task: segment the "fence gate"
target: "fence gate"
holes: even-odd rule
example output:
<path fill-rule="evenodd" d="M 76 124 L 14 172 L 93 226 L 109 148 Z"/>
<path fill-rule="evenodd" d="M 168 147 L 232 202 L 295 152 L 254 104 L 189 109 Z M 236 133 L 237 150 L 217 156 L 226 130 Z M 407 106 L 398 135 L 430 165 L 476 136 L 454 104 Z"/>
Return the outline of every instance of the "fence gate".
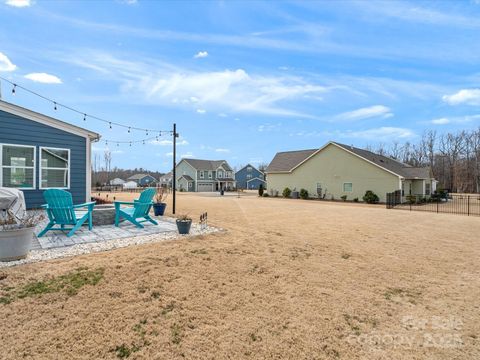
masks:
<path fill-rule="evenodd" d="M 401 204 L 401 190 L 399 190 L 389 193 L 386 194 L 386 205 L 387 209 L 390 209 L 395 207 L 396 205 Z"/>

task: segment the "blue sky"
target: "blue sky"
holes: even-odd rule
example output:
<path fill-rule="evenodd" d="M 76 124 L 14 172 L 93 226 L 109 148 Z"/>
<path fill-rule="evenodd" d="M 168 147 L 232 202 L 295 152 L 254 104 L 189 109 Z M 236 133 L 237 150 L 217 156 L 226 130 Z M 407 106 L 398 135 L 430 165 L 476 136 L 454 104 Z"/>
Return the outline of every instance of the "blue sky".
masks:
<path fill-rule="evenodd" d="M 54 1 L 2 0 L 0 7 L 0 75 L 37 92 L 90 114 L 128 125 L 167 130 L 176 121 L 180 134 L 178 156 L 228 160 L 232 165 L 269 162 L 277 151 L 320 147 L 330 140 L 361 146 L 418 140 L 424 130 L 451 131 L 476 128 L 480 125 L 480 1 L 402 2 L 389 1 L 261 2 L 210 1 L 206 2 L 100 1 Z M 144 139 L 145 134 L 106 125 L 62 109 L 54 111 L 52 105 L 20 91 L 13 97 L 10 86 L 2 82 L 3 99 L 98 132 L 106 139 L 125 141 Z M 126 168 L 141 167 L 168 172 L 171 167 L 171 149 L 169 137 L 134 147 L 111 146 L 114 165 Z M 102 153 L 107 145 L 102 141 L 94 146 L 94 152 Z"/>

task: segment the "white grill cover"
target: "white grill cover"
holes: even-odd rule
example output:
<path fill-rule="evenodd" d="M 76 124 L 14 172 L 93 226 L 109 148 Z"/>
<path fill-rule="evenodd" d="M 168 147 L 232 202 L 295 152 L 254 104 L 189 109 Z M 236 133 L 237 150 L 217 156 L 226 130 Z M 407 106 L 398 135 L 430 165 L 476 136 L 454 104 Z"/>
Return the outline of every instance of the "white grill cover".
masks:
<path fill-rule="evenodd" d="M 20 219 L 24 217 L 26 209 L 25 200 L 23 192 L 17 189 L 12 188 L 0 187 L 0 218 L 4 218 L 6 215 L 6 210 L 10 210 L 16 217 Z"/>

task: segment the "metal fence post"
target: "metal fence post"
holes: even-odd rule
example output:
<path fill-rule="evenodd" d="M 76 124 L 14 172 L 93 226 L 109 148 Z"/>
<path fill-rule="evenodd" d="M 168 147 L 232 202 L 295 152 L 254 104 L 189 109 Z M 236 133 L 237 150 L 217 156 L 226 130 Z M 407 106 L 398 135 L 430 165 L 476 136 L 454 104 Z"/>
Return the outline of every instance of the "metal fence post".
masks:
<path fill-rule="evenodd" d="M 468 194 L 467 199 L 467 216 L 471 215 L 470 214 L 470 197 Z"/>

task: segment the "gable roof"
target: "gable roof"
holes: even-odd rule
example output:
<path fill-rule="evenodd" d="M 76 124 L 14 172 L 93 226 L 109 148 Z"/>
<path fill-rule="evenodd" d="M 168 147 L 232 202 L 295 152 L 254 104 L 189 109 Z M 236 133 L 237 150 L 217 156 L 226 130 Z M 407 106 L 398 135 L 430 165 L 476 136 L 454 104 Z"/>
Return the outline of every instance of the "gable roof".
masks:
<path fill-rule="evenodd" d="M 315 149 L 295 151 L 277 153 L 265 172 L 291 172 L 305 161 L 329 145 L 332 144 L 365 160 L 395 175 L 408 179 L 418 178 L 423 179 L 431 178 L 432 176 L 430 168 L 426 167 L 414 167 L 391 158 L 363 149 L 335 142 L 330 142 L 319 149 Z"/>
<path fill-rule="evenodd" d="M 143 178 L 148 176 L 152 178 L 154 178 L 154 177 L 148 174 L 136 174 L 131 176 L 126 180 L 139 180 Z"/>
<path fill-rule="evenodd" d="M 307 150 L 290 151 L 282 152 L 277 153 L 266 169 L 266 173 L 273 172 L 289 172 L 304 161 L 313 154 L 319 150 L 317 149 L 311 149 Z"/>
<path fill-rule="evenodd" d="M 0 101 L 0 110 L 23 118 L 43 124 L 52 127 L 77 135 L 87 138 L 87 136 L 90 140 L 95 141 L 99 140 L 101 136 L 97 133 L 91 131 L 71 124 L 33 111 L 23 107 L 1 100 Z"/>
<path fill-rule="evenodd" d="M 263 174 L 263 172 L 262 171 L 258 169 L 254 166 L 249 163 L 243 167 L 236 172 L 236 173 L 240 173 L 240 172 L 248 167 L 250 167 L 259 172 Z"/>
<path fill-rule="evenodd" d="M 232 171 L 231 167 L 228 164 L 225 160 L 208 160 L 184 158 L 185 159 L 181 159 L 186 162 L 196 169 L 199 170 L 209 170 L 213 171 L 217 169 L 218 169 L 222 164 L 226 171 Z"/>
<path fill-rule="evenodd" d="M 195 181 L 194 180 L 191 176 L 187 175 L 182 175 L 179 179 L 183 178 L 189 182 L 191 181 Z"/>

